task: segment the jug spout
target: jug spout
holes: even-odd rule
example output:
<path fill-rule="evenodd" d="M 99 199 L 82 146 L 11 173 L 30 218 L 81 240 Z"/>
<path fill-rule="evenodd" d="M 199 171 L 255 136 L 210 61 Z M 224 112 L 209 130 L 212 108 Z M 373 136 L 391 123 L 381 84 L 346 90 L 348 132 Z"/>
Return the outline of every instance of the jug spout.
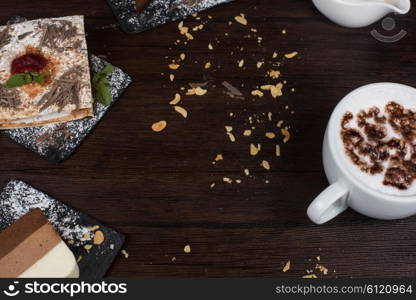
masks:
<path fill-rule="evenodd" d="M 410 11 L 411 5 L 411 4 L 410 0 L 385 0 L 383 1 L 390 5 L 391 5 L 391 7 L 392 11 L 401 14 L 406 14 Z"/>

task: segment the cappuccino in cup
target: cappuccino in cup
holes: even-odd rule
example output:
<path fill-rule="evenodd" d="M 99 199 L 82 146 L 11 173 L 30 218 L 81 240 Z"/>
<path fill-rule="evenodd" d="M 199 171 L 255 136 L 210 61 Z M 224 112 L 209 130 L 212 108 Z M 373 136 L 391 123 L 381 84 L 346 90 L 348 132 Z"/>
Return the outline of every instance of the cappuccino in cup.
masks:
<path fill-rule="evenodd" d="M 405 85 L 390 83 L 376 83 L 359 88 L 344 97 L 333 111 L 325 133 L 323 148 L 323 164 L 330 186 L 314 199 L 308 208 L 307 214 L 314 223 L 321 224 L 327 222 L 348 208 L 374 218 L 383 219 L 395 219 L 407 217 L 416 214 L 416 89 Z"/>

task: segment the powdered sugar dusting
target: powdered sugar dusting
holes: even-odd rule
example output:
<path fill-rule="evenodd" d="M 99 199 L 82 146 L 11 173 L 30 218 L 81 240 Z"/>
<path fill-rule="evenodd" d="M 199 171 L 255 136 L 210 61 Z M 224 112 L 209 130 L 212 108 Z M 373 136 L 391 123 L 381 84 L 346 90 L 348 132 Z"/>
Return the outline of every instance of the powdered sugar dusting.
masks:
<path fill-rule="evenodd" d="M 120 69 L 115 67 L 114 72 L 110 75 L 109 79 L 113 98 L 113 102 L 108 106 L 95 102 L 94 105 L 94 116 L 69 122 L 36 127 L 21 128 L 3 131 L 5 134 L 18 143 L 22 144 L 27 148 L 37 153 L 42 157 L 52 161 L 61 161 L 67 159 L 73 152 L 109 109 L 114 102 L 120 97 L 124 90 L 132 81 L 130 77 Z M 90 66 L 93 74 L 101 70 L 107 62 L 91 54 L 90 59 Z"/>
<path fill-rule="evenodd" d="M 55 200 L 49 196 L 39 191 L 22 181 L 14 180 L 9 182 L 0 195 L 0 212 L 2 219 L 0 226 L 1 231 L 25 215 L 33 209 L 38 208 L 42 210 L 48 218 L 50 222 L 60 234 L 63 239 L 67 241 L 74 241 L 75 244 L 81 244 L 87 241 L 84 235 L 90 228 L 80 225 L 81 220 L 79 212 L 73 210 L 64 204 Z"/>

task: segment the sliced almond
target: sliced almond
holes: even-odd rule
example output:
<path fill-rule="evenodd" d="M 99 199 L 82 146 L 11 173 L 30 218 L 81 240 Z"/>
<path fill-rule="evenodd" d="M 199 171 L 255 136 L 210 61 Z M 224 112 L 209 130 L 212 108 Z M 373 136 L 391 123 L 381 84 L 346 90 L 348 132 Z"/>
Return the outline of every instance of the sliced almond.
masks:
<path fill-rule="evenodd" d="M 263 160 L 261 164 L 262 167 L 267 170 L 270 170 L 270 165 L 268 161 L 264 160 Z"/>
<path fill-rule="evenodd" d="M 100 230 L 99 230 L 94 233 L 93 243 L 96 245 L 99 245 L 103 243 L 105 239 L 103 232 Z"/>
<path fill-rule="evenodd" d="M 281 131 L 282 135 L 284 136 L 283 141 L 285 143 L 287 143 L 290 139 L 291 136 L 289 131 L 285 128 L 282 128 Z"/>
<path fill-rule="evenodd" d="M 275 133 L 271 132 L 267 132 L 266 131 L 265 136 L 270 139 L 274 139 L 276 137 Z"/>
<path fill-rule="evenodd" d="M 241 13 L 240 15 L 235 17 L 234 19 L 239 23 L 243 25 L 247 25 L 248 23 L 247 19 L 245 18 L 245 14 Z"/>
<path fill-rule="evenodd" d="M 283 268 L 283 272 L 285 272 L 289 271 L 291 267 L 291 264 L 290 259 L 289 262 L 288 260 Z"/>
<path fill-rule="evenodd" d="M 173 63 L 171 64 L 169 64 L 168 67 L 173 70 L 177 70 L 180 66 L 179 64 Z"/>
<path fill-rule="evenodd" d="M 264 95 L 264 93 L 259 90 L 254 90 L 250 93 L 254 96 L 263 97 Z"/>
<path fill-rule="evenodd" d="M 185 119 L 186 117 L 187 119 L 188 113 L 183 107 L 178 106 L 174 106 L 175 111 L 182 115 Z"/>
<path fill-rule="evenodd" d="M 291 59 L 297 56 L 298 54 L 298 52 L 294 51 L 295 52 L 285 54 L 285 56 L 287 59 Z"/>
<path fill-rule="evenodd" d="M 243 135 L 246 136 L 250 136 L 252 133 L 253 132 L 249 129 L 245 130 L 244 129 Z"/>
<path fill-rule="evenodd" d="M 276 144 L 275 151 L 276 157 L 280 157 L 281 156 L 281 152 L 280 145 L 278 144 Z"/>
<path fill-rule="evenodd" d="M 157 122 L 152 125 L 152 130 L 156 132 L 160 132 L 166 128 L 167 124 L 167 122 L 163 120 L 158 122 Z"/>
<path fill-rule="evenodd" d="M 178 104 L 181 100 L 181 97 L 179 93 L 176 93 L 174 99 L 169 102 L 170 105 L 174 105 Z"/>
<path fill-rule="evenodd" d="M 254 156 L 258 154 L 260 150 L 260 145 L 258 144 L 257 146 L 253 144 L 250 144 L 250 155 Z"/>
<path fill-rule="evenodd" d="M 200 87 L 196 87 L 198 88 L 195 88 L 195 94 L 198 96 L 202 96 L 206 94 L 207 92 L 207 90 Z"/>

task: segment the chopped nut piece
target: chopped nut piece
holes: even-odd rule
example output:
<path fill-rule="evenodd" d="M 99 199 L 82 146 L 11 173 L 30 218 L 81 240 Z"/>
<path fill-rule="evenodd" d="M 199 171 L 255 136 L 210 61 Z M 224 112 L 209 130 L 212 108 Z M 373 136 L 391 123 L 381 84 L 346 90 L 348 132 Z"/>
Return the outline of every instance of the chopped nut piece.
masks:
<path fill-rule="evenodd" d="M 267 132 L 266 131 L 265 136 L 270 139 L 274 139 L 276 137 L 275 133 L 271 132 Z"/>
<path fill-rule="evenodd" d="M 268 116 L 267 114 L 268 118 L 269 119 L 267 120 L 272 121 L 272 114 L 273 116 L 272 112 L 268 112 Z"/>
<path fill-rule="evenodd" d="M 174 76 L 175 78 L 174 74 L 170 74 L 169 77 L 169 78 L 171 82 L 174 81 Z"/>
<path fill-rule="evenodd" d="M 171 261 L 174 262 L 176 261 L 176 257 L 172 257 Z"/>
<path fill-rule="evenodd" d="M 182 115 L 185 118 L 187 118 L 188 112 L 182 107 L 178 106 L 174 106 L 175 111 Z"/>
<path fill-rule="evenodd" d="M 272 56 L 272 58 L 277 58 L 278 54 L 277 52 L 274 52 Z"/>
<path fill-rule="evenodd" d="M 270 170 L 270 165 L 268 161 L 264 160 L 263 160 L 261 164 L 262 167 L 267 170 Z"/>
<path fill-rule="evenodd" d="M 286 29 L 283 29 L 282 32 L 282 34 L 286 34 L 287 33 Z"/>
<path fill-rule="evenodd" d="M 223 155 L 221 154 L 217 154 L 215 158 L 215 161 L 218 161 L 223 160 Z"/>
<path fill-rule="evenodd" d="M 177 70 L 180 66 L 179 64 L 173 63 L 171 64 L 169 64 L 168 67 L 173 70 Z"/>
<path fill-rule="evenodd" d="M 250 136 L 252 133 L 253 132 L 249 129 L 245 130 L 244 129 L 243 135 L 246 136 Z"/>
<path fill-rule="evenodd" d="M 186 58 L 186 55 L 183 53 L 180 54 L 180 59 L 183 60 Z"/>
<path fill-rule="evenodd" d="M 94 233 L 93 243 L 96 245 L 99 245 L 103 243 L 105 239 L 104 235 L 102 231 L 99 230 Z"/>
<path fill-rule="evenodd" d="M 208 49 L 211 50 L 213 50 L 213 47 L 211 43 L 208 44 Z"/>
<path fill-rule="evenodd" d="M 291 264 L 290 259 L 289 262 L 288 260 L 283 268 L 283 272 L 285 272 L 289 271 L 291 267 Z"/>
<path fill-rule="evenodd" d="M 185 245 L 184 248 L 184 252 L 188 254 L 191 253 L 191 249 L 190 245 Z"/>
<path fill-rule="evenodd" d="M 244 59 L 242 59 L 238 61 L 238 67 L 242 68 L 244 65 L 244 61 L 245 63 Z"/>
<path fill-rule="evenodd" d="M 225 128 L 227 132 L 231 132 L 233 129 L 233 127 L 231 126 L 225 126 Z"/>
<path fill-rule="evenodd" d="M 92 247 L 92 245 L 90 244 L 86 244 L 85 246 L 84 244 L 84 248 L 88 253 Z"/>
<path fill-rule="evenodd" d="M 242 182 L 242 180 L 240 179 L 236 179 L 236 183 L 239 184 L 243 183 Z"/>
<path fill-rule="evenodd" d="M 244 169 L 244 172 L 247 177 L 248 175 L 249 177 L 250 173 L 249 169 Z"/>
<path fill-rule="evenodd" d="M 263 97 L 264 95 L 264 93 L 259 90 L 254 90 L 250 93 L 254 96 Z"/>
<path fill-rule="evenodd" d="M 215 187 L 215 183 L 212 183 L 210 186 L 211 189 Z"/>
<path fill-rule="evenodd" d="M 281 132 L 284 137 L 283 142 L 286 143 L 289 141 L 291 136 L 289 131 L 285 128 L 283 128 L 282 127 Z"/>
<path fill-rule="evenodd" d="M 78 260 L 76 260 L 78 264 L 82 259 L 83 258 L 81 254 L 77 259 Z"/>
<path fill-rule="evenodd" d="M 285 54 L 285 56 L 287 59 L 291 59 L 298 55 L 298 51 L 297 53 L 296 51 L 291 53 Z"/>
<path fill-rule="evenodd" d="M 247 25 L 248 23 L 246 17 L 245 19 L 245 14 L 241 13 L 240 16 L 236 16 L 234 19 L 239 23 L 243 25 Z"/>
<path fill-rule="evenodd" d="M 181 97 L 179 93 L 176 93 L 174 99 L 169 102 L 170 105 L 174 105 L 178 104 L 181 100 Z"/>
<path fill-rule="evenodd" d="M 204 68 L 207 69 L 209 69 L 211 66 L 211 62 L 207 62 L 207 64 L 206 62 Z"/>
<path fill-rule="evenodd" d="M 257 146 L 253 144 L 250 144 L 250 155 L 254 156 L 258 154 L 260 150 L 261 147 L 259 143 Z"/>
<path fill-rule="evenodd" d="M 152 130 L 156 132 L 159 132 L 165 129 L 167 125 L 167 122 L 163 120 L 158 122 L 157 122 L 152 125 Z"/>
<path fill-rule="evenodd" d="M 282 120 L 278 121 L 279 122 L 275 125 L 280 128 L 283 124 L 284 122 L 285 121 Z"/>
<path fill-rule="evenodd" d="M 258 63 L 257 61 L 256 67 L 259 69 L 263 66 L 264 62 L 260 61 Z"/>
<path fill-rule="evenodd" d="M 113 243 L 111 244 L 109 245 L 111 246 L 109 246 L 111 250 L 114 250 L 115 247 Z"/>
<path fill-rule="evenodd" d="M 268 90 L 270 91 L 273 98 L 276 98 L 282 96 L 282 92 L 283 84 L 281 83 L 279 83 L 275 85 L 262 85 L 261 88 L 263 90 Z"/>

